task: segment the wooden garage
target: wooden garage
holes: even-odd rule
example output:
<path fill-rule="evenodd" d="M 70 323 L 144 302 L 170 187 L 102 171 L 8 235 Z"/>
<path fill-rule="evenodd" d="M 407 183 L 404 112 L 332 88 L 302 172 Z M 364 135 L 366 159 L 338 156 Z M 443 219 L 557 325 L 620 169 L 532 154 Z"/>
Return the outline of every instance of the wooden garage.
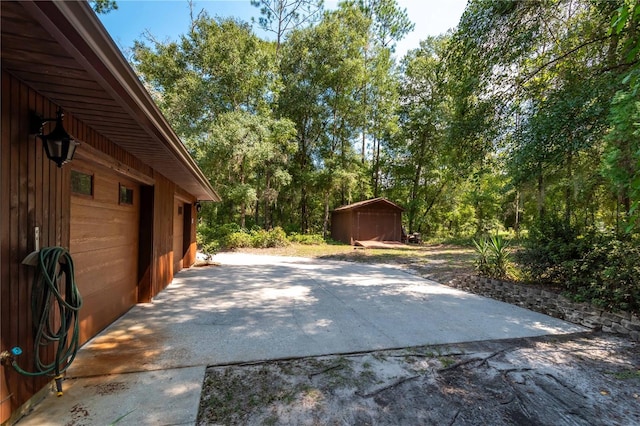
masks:
<path fill-rule="evenodd" d="M 332 211 L 331 234 L 332 239 L 349 244 L 353 244 L 357 241 L 395 241 L 400 242 L 402 238 L 402 216 L 403 208 L 384 198 L 375 198 L 340 207 Z"/>
<path fill-rule="evenodd" d="M 36 267 L 22 264 L 23 259 L 37 248 L 62 247 L 71 254 L 75 268 L 75 282 L 84 302 L 79 312 L 80 342 L 85 342 L 137 303 L 150 301 L 172 281 L 176 272 L 192 265 L 195 259 L 196 204 L 201 201 L 219 201 L 219 197 L 188 153 L 90 7 L 87 2 L 29 1 L 0 1 L 1 33 L 1 79 L 0 212 L 0 352 L 7 353 L 15 346 L 23 349 L 17 361 L 27 370 L 33 367 L 36 349 L 47 363 L 55 353 L 55 345 L 34 349 L 31 292 Z M 47 390 L 50 376 L 28 377 L 20 374 L 6 361 L 0 368 L 0 423 L 11 423 Z M 59 123 L 78 145 L 73 159 L 60 167 L 43 148 L 43 134 L 51 132 Z"/>

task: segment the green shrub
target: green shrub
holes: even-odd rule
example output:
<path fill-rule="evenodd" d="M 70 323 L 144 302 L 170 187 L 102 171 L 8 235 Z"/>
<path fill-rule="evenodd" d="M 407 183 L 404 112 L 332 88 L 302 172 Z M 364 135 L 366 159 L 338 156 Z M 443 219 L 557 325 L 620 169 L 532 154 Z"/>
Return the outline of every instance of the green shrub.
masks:
<path fill-rule="evenodd" d="M 224 237 L 222 245 L 229 249 L 244 248 L 252 246 L 252 240 L 251 235 L 243 231 L 234 232 Z"/>
<path fill-rule="evenodd" d="M 483 237 L 479 241 L 473 240 L 476 252 L 478 256 L 475 262 L 475 265 L 480 274 L 500 279 L 508 277 L 511 264 L 511 256 L 509 250 L 509 243 L 497 234 L 487 239 Z"/>
<path fill-rule="evenodd" d="M 251 243 L 251 247 L 256 248 L 267 248 L 268 244 L 269 236 L 268 231 L 261 229 L 256 229 L 251 231 L 250 236 Z"/>
<path fill-rule="evenodd" d="M 591 229 L 583 231 L 574 226 L 570 226 L 557 219 L 550 219 L 531 230 L 529 237 L 524 249 L 517 257 L 528 279 L 534 282 L 552 285 L 566 290 L 569 296 L 578 301 L 588 302 L 606 309 L 640 311 L 640 249 L 638 241 Z"/>
<path fill-rule="evenodd" d="M 251 247 L 258 248 L 266 248 L 283 247 L 289 244 L 285 231 L 279 226 L 268 231 L 261 229 L 255 229 L 250 232 L 251 243 Z"/>
<path fill-rule="evenodd" d="M 493 276 L 497 278 L 507 278 L 511 262 L 511 257 L 509 249 L 509 242 L 498 235 L 491 236 L 489 247 L 490 249 L 490 256 L 489 260 L 491 265 Z"/>
<path fill-rule="evenodd" d="M 567 281 L 566 287 L 577 299 L 586 301 L 606 309 L 636 311 L 640 311 L 640 249 L 635 241 L 627 240 L 621 240 L 611 236 L 600 236 L 594 243 L 593 247 L 581 258 L 565 264 L 570 277 Z"/>
<path fill-rule="evenodd" d="M 303 234 L 293 233 L 288 236 L 288 241 L 296 243 L 306 245 L 317 245 L 326 244 L 322 234 Z"/>
<path fill-rule="evenodd" d="M 521 266 L 526 278 L 534 282 L 545 284 L 556 285 L 567 282 L 571 277 L 571 268 L 576 259 L 582 258 L 592 245 L 594 233 L 582 233 L 577 227 L 567 224 L 559 218 L 550 218 L 538 224 L 531 229 L 528 240 L 524 244 L 524 248 L 517 256 L 517 261 Z"/>
<path fill-rule="evenodd" d="M 267 247 L 283 247 L 289 245 L 289 242 L 287 238 L 286 232 L 280 227 L 276 227 L 268 231 L 267 242 Z"/>
<path fill-rule="evenodd" d="M 477 257 L 474 263 L 476 268 L 481 275 L 490 276 L 491 274 L 491 269 L 489 261 L 490 255 L 489 241 L 485 238 L 481 238 L 479 241 L 473 240 L 475 247 Z"/>

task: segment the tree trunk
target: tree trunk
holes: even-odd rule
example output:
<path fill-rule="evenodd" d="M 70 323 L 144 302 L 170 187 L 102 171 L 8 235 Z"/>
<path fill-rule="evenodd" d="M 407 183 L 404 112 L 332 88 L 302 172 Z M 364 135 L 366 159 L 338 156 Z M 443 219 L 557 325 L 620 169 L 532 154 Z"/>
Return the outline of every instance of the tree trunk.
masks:
<path fill-rule="evenodd" d="M 378 198 L 379 194 L 379 190 L 380 168 L 380 141 L 376 138 L 374 138 L 375 157 L 374 162 L 374 197 Z"/>
<path fill-rule="evenodd" d="M 409 212 L 409 233 L 413 233 L 415 226 L 415 220 L 417 212 L 416 200 L 417 200 L 420 183 L 421 174 L 422 168 L 422 163 L 417 164 L 416 171 L 414 175 L 412 188 L 411 192 L 411 196 Z"/>
<path fill-rule="evenodd" d="M 568 227 L 571 223 L 571 219 L 573 207 L 573 193 L 572 188 L 573 186 L 572 153 L 570 150 L 567 154 L 566 164 L 567 172 L 567 182 L 565 190 L 566 205 L 565 208 L 565 223 Z"/>
<path fill-rule="evenodd" d="M 267 170 L 265 180 L 266 180 L 265 185 L 265 194 L 268 194 L 265 198 L 264 211 L 264 227 L 266 230 L 270 230 L 272 225 L 270 219 L 270 202 L 271 204 L 270 195 L 270 172 Z"/>
<path fill-rule="evenodd" d="M 330 196 L 329 191 L 325 191 L 324 204 L 324 213 L 323 232 L 323 236 L 325 239 L 328 237 L 329 217 L 329 198 L 330 200 L 329 194 Z"/>
<path fill-rule="evenodd" d="M 518 235 L 519 237 L 519 211 L 520 195 L 519 191 L 516 191 L 515 206 L 515 212 L 514 227 L 514 231 L 517 237 Z"/>
<path fill-rule="evenodd" d="M 542 165 L 539 165 L 538 182 L 537 189 L 538 189 L 537 193 L 537 197 L 538 219 L 543 220 L 545 216 L 545 194 L 544 181 L 542 169 Z"/>

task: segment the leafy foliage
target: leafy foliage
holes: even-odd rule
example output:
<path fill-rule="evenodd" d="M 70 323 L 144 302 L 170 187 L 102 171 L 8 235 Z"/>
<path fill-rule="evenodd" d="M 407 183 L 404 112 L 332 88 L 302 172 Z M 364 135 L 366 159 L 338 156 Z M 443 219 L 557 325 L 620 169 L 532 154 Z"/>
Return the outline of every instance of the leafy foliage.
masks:
<path fill-rule="evenodd" d="M 484 237 L 479 240 L 473 240 L 477 256 L 476 263 L 476 269 L 483 275 L 495 278 L 502 279 L 507 278 L 509 274 L 509 270 L 511 266 L 511 255 L 509 251 L 509 243 L 500 236 L 496 234 L 488 238 Z"/>
<path fill-rule="evenodd" d="M 118 10 L 118 6 L 116 0 L 91 0 L 90 2 L 93 9 L 97 14 L 106 14 L 114 10 Z"/>
<path fill-rule="evenodd" d="M 318 245 L 326 243 L 323 235 L 319 234 L 303 234 L 293 233 L 288 236 L 289 241 L 300 244 L 307 245 Z"/>
<path fill-rule="evenodd" d="M 331 209 L 374 196 L 384 196 L 406 208 L 404 226 L 426 238 L 468 238 L 508 231 L 529 236 L 520 261 L 529 279 L 565 288 L 607 306 L 634 306 L 633 267 L 609 253 L 635 257 L 631 243 L 640 233 L 640 7 L 635 0 L 552 0 L 538 1 L 470 0 L 457 28 L 442 36 L 428 38 L 399 61 L 393 55 L 395 45 L 413 26 L 395 0 L 342 1 L 335 10 L 321 12 L 320 0 L 252 0 L 261 11 L 260 25 L 278 34 L 275 43 L 258 39 L 246 23 L 196 14 L 189 32 L 175 41 L 160 42 L 150 37 L 134 45 L 134 64 L 148 88 L 224 200 L 219 206 L 206 206 L 201 215 L 203 241 L 230 246 L 272 245 L 268 232 L 275 227 L 302 233 L 289 239 L 307 241 L 306 234 L 329 235 Z M 504 278 L 510 271 L 509 247 L 504 240 L 494 238 L 477 240 L 480 273 Z"/>

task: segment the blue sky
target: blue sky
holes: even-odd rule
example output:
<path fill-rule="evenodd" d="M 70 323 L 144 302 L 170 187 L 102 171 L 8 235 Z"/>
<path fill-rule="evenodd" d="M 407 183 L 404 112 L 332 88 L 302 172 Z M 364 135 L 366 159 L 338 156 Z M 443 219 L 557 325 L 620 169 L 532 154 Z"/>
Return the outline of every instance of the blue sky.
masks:
<path fill-rule="evenodd" d="M 134 40 L 142 38 L 142 34 L 147 30 L 158 40 L 175 40 L 181 34 L 185 33 L 189 24 L 189 8 L 186 0 L 117 0 L 119 9 L 99 17 L 121 50 L 132 46 Z M 398 0 L 400 6 L 407 9 L 410 18 L 415 24 L 415 30 L 397 45 L 397 54 L 400 58 L 410 49 L 418 47 L 419 41 L 430 35 L 439 35 L 457 24 L 466 4 L 466 0 Z M 236 17 L 248 22 L 259 16 L 259 9 L 250 5 L 250 0 L 195 0 L 196 10 L 206 9 L 211 16 Z M 334 8 L 338 1 L 325 0 L 325 8 Z M 254 24 L 254 31 L 261 37 L 268 38 L 268 35 L 263 33 Z"/>

